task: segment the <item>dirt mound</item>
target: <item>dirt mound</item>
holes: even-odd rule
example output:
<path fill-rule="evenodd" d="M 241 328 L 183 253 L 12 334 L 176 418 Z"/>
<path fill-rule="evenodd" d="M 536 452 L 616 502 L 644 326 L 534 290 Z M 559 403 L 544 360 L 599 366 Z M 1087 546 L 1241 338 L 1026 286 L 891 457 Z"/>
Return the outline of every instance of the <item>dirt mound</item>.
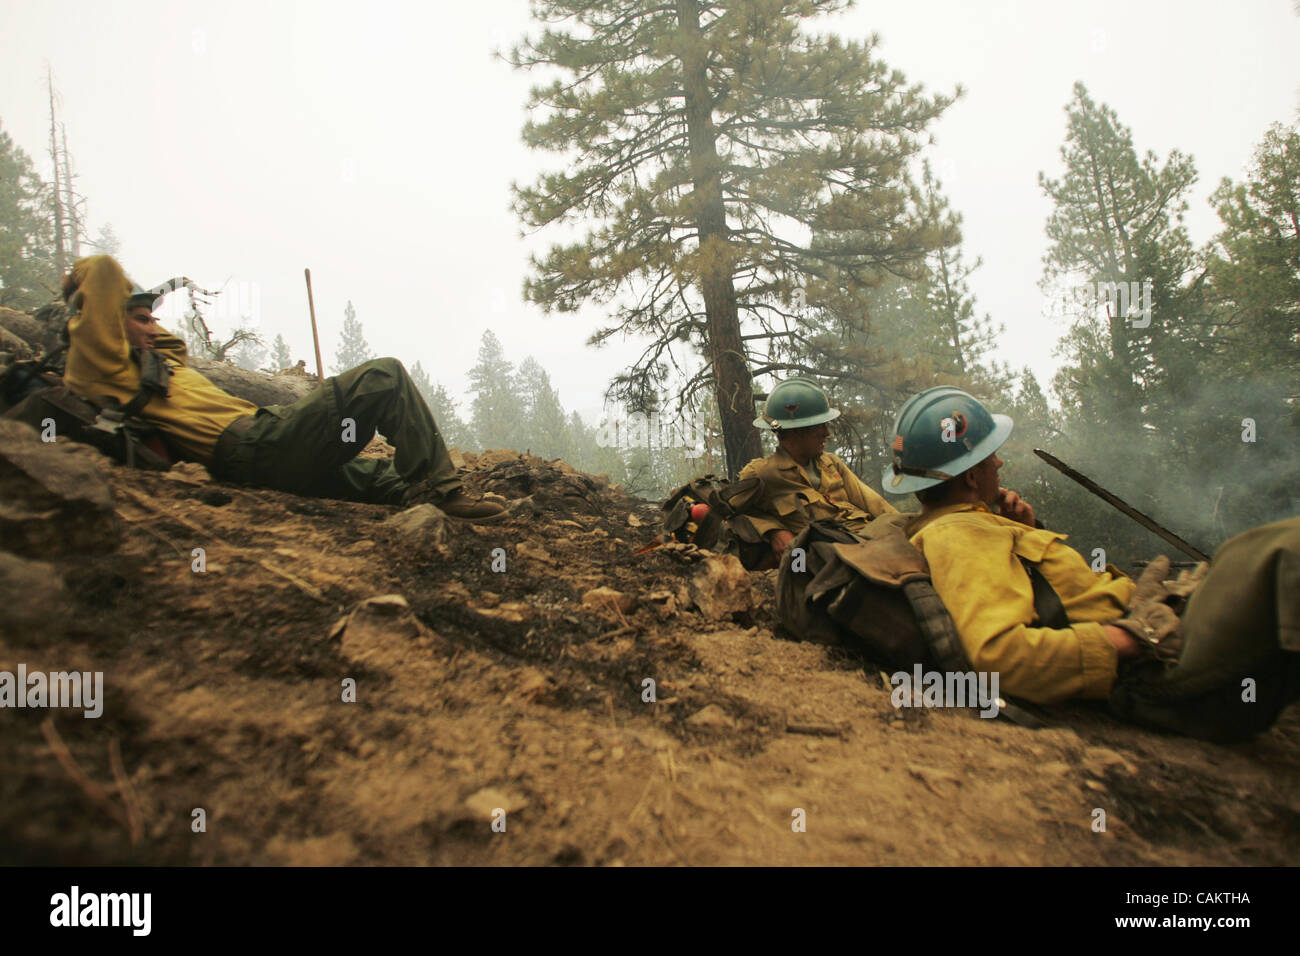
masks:
<path fill-rule="evenodd" d="M 503 451 L 463 457 L 470 490 L 527 498 L 505 521 L 475 527 L 426 512 L 314 499 L 215 483 L 193 465 L 162 474 L 103 468 L 123 534 L 116 554 L 7 558 L 0 568 L 11 601 L 33 600 L 0 623 L 0 670 L 103 672 L 103 716 L 87 720 L 79 710 L 0 709 L 0 862 L 62 864 L 428 863 L 1283 864 L 1300 862 L 1300 715 L 1294 711 L 1251 745 L 1226 748 L 1139 731 L 1086 706 L 1050 710 L 1053 727 L 1035 732 L 957 711 L 894 709 L 881 675 L 839 649 L 793 641 L 774 632 L 771 573 L 747 573 L 681 550 L 633 554 L 656 533 L 657 507 L 563 464 Z M 61 613 L 40 613 L 50 591 L 21 582 L 60 578 Z M 701 601 L 703 582 L 725 583 L 726 601 Z"/>

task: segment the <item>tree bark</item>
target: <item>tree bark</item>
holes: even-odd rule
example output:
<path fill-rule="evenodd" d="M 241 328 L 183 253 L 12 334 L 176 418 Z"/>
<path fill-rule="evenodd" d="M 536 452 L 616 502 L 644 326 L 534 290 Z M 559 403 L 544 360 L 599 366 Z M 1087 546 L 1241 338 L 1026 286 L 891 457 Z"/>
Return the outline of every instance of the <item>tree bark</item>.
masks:
<path fill-rule="evenodd" d="M 725 212 L 707 72 L 705 40 L 700 26 L 698 0 L 676 0 L 694 203 L 701 255 L 701 289 L 705 305 L 708 344 L 723 435 L 728 477 L 734 479 L 746 463 L 761 454 L 761 443 L 753 423 L 754 407 L 752 380 L 742 343 Z"/>

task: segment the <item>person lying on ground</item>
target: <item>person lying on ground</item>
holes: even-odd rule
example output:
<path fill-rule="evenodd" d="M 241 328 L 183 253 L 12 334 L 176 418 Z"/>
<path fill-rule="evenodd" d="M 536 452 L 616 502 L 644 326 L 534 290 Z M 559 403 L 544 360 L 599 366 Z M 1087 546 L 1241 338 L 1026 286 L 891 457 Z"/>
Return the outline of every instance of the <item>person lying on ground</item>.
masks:
<path fill-rule="evenodd" d="M 472 498 L 464 489 L 432 414 L 399 360 L 377 358 L 324 381 L 295 404 L 260 407 L 226 393 L 188 365 L 184 341 L 160 328 L 152 312 L 155 295 L 132 284 L 114 258 L 101 254 L 78 260 L 63 282 L 64 297 L 72 308 L 64 383 L 72 391 L 94 402 L 113 402 L 159 429 L 180 456 L 204 464 L 215 478 L 304 495 L 397 505 L 432 502 L 451 517 L 474 521 L 494 520 L 507 512 L 499 503 Z M 397 448 L 393 461 L 356 457 L 377 429 Z"/>

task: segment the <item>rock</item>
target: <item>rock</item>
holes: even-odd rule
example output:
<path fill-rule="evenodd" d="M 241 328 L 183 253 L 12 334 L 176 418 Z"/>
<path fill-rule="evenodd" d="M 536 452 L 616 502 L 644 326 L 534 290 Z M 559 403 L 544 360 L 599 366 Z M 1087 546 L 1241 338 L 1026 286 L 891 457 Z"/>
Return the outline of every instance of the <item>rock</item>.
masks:
<path fill-rule="evenodd" d="M 385 615 L 396 615 L 409 612 L 409 603 L 402 594 L 386 594 L 368 598 L 360 602 L 356 610 L 360 610 Z"/>
<path fill-rule="evenodd" d="M 1103 777 L 1107 772 L 1112 769 L 1124 774 L 1133 775 L 1137 774 L 1137 767 L 1121 754 L 1111 749 L 1103 747 L 1087 747 L 1084 752 L 1082 766 L 1085 772 L 1097 777 Z"/>
<path fill-rule="evenodd" d="M 3 608 L 3 615 L 0 619 L 0 634 L 7 634 L 10 627 L 19 628 L 39 627 L 44 633 L 52 619 L 61 617 L 66 598 L 63 580 L 54 566 L 44 562 L 24 559 L 5 552 L 0 552 L 0 604 Z"/>
<path fill-rule="evenodd" d="M 710 555 L 702 561 L 690 584 L 690 597 L 706 618 L 717 620 L 726 619 L 733 614 L 752 610 L 755 605 L 749 574 L 735 555 Z"/>
<path fill-rule="evenodd" d="M 472 608 L 476 613 L 483 616 L 515 623 L 521 623 L 533 615 L 532 608 L 524 602 L 504 602 L 498 606 L 489 608 L 481 607 Z"/>
<path fill-rule="evenodd" d="M 423 503 L 403 511 L 385 520 L 381 526 L 389 529 L 418 551 L 423 552 L 441 548 L 448 540 L 447 516 L 432 503 Z"/>
<path fill-rule="evenodd" d="M 163 476 L 169 479 L 187 484 L 198 485 L 211 481 L 211 477 L 207 469 L 196 462 L 184 461 L 175 463 Z"/>
<path fill-rule="evenodd" d="M 582 595 L 581 601 L 583 605 L 598 609 L 605 608 L 615 608 L 621 613 L 626 614 L 634 611 L 638 603 L 635 597 L 605 586 L 602 586 L 588 591 Z"/>
<path fill-rule="evenodd" d="M 508 814 L 527 807 L 528 801 L 519 794 L 489 787 L 478 790 L 464 801 L 464 808 L 469 811 L 470 818 L 491 823 L 497 810 L 502 810 Z"/>
<path fill-rule="evenodd" d="M 520 542 L 516 547 L 517 556 L 521 558 L 528 558 L 551 564 L 555 564 L 555 559 L 541 546 L 533 546 L 526 542 Z"/>
<path fill-rule="evenodd" d="M 735 723 L 718 704 L 710 704 L 688 718 L 686 723 L 698 728 L 733 728 Z"/>
<path fill-rule="evenodd" d="M 315 380 L 292 374 L 271 374 L 243 369 L 231 363 L 214 361 L 191 355 L 188 360 L 189 367 L 197 371 L 218 387 L 230 394 L 258 405 L 291 405 L 311 392 L 316 386 Z"/>
<path fill-rule="evenodd" d="M 673 593 L 667 590 L 657 590 L 647 594 L 646 599 L 658 614 L 661 619 L 666 619 L 676 614 L 677 608 L 677 601 Z"/>
<path fill-rule="evenodd" d="M 0 326 L 21 340 L 34 352 L 40 352 L 55 346 L 58 341 L 58 330 L 51 328 L 30 315 L 0 306 Z"/>
<path fill-rule="evenodd" d="M 23 339 L 0 325 L 0 350 L 10 354 L 17 359 L 23 359 L 35 356 L 35 349 Z"/>
<path fill-rule="evenodd" d="M 387 594 L 368 598 L 358 603 L 349 614 L 334 623 L 326 639 L 341 641 L 344 655 L 355 660 L 364 660 L 377 647 L 383 646 L 392 637 L 429 645 L 439 639 L 413 613 L 406 599 L 401 594 Z"/>
<path fill-rule="evenodd" d="M 120 541 L 121 523 L 114 509 L 111 489 L 102 474 L 97 452 L 71 442 L 43 443 L 35 429 L 19 422 L 0 419 L 0 548 L 25 556 L 40 557 L 73 553 L 92 554 L 115 551 Z"/>
<path fill-rule="evenodd" d="M 517 692 L 522 699 L 535 703 L 539 702 L 547 698 L 555 688 L 554 682 L 544 673 L 535 667 L 526 667 L 517 676 Z M 526 747 L 526 753 L 540 753 L 540 746 L 534 751 Z M 530 744 L 529 748 L 535 747 L 535 744 Z"/>

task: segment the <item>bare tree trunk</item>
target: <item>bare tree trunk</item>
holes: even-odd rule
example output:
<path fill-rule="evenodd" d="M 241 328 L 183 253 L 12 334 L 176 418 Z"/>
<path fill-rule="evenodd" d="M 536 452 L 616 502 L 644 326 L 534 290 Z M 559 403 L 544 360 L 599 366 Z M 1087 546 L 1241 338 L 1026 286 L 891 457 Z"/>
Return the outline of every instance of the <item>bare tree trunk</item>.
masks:
<path fill-rule="evenodd" d="M 60 278 L 67 272 L 67 257 L 64 244 L 64 218 L 63 214 L 57 139 L 55 105 L 52 82 L 52 74 L 47 67 L 47 86 L 49 94 L 50 114 L 50 152 L 54 175 L 53 192 L 55 224 L 55 258 L 57 270 Z"/>
<path fill-rule="evenodd" d="M 705 42 L 700 26 L 698 0 L 676 0 L 682 52 L 683 82 L 687 118 L 694 205 L 703 265 L 701 283 L 705 306 L 710 357 L 714 375 L 715 395 L 721 418 L 728 476 L 734 479 L 745 464 L 761 454 L 761 443 L 752 423 L 754 415 L 752 380 L 742 343 L 729 246 L 729 230 L 726 223 L 707 72 Z"/>
<path fill-rule="evenodd" d="M 63 183 L 66 199 L 65 207 L 68 219 L 69 235 L 69 256 L 72 261 L 81 256 L 80 241 L 83 231 L 83 227 L 74 192 L 69 153 L 66 137 L 66 126 L 62 126 L 60 130 L 62 143 Z"/>

